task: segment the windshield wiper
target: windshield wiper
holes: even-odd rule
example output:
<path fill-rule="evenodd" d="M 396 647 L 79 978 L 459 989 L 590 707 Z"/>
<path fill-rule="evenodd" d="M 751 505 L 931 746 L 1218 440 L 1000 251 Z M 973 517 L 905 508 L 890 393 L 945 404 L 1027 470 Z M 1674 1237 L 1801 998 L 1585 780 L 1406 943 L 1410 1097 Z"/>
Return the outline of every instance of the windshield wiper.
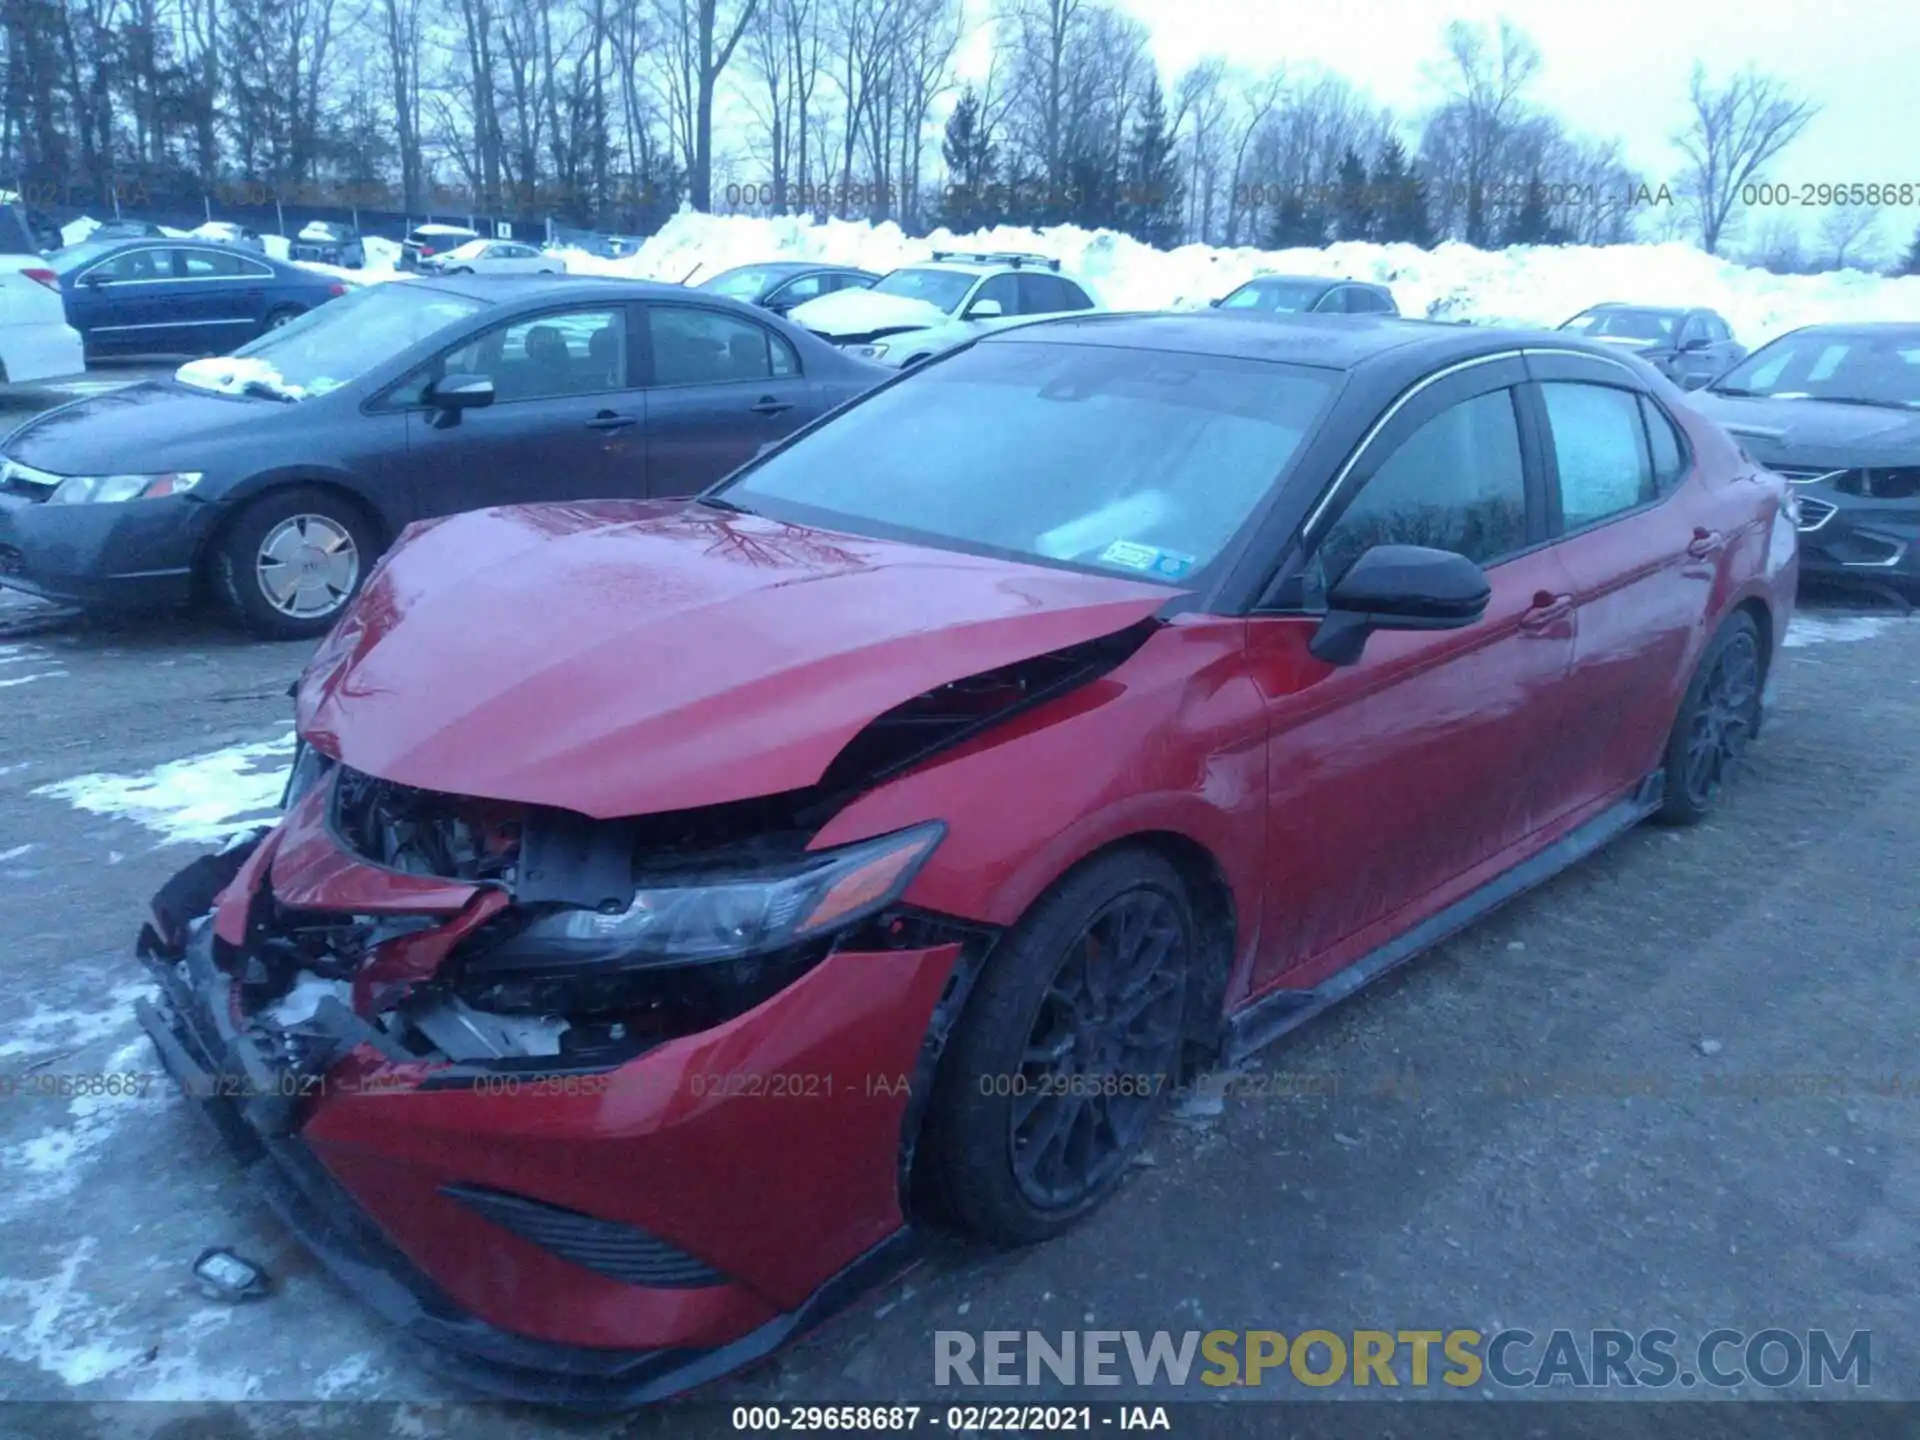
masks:
<path fill-rule="evenodd" d="M 1760 398 L 1759 393 L 1752 390 L 1735 387 L 1719 387 L 1707 386 L 1708 393 L 1731 397 Z"/>
<path fill-rule="evenodd" d="M 296 403 L 298 397 L 259 379 L 250 379 L 243 383 L 239 392 L 243 395 L 270 399 L 288 403 Z"/>

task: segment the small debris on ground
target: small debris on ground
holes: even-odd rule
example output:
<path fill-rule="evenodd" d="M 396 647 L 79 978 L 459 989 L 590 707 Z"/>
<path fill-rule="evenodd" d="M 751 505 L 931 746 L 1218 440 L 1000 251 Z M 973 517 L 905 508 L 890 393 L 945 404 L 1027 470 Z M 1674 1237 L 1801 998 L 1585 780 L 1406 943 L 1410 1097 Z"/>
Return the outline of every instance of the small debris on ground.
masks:
<path fill-rule="evenodd" d="M 1708 1038 L 1702 1038 L 1697 1043 L 1696 1047 L 1702 1055 L 1711 1056 L 1718 1054 L 1723 1048 L 1722 1043 L 1716 1039 Z"/>
<path fill-rule="evenodd" d="M 211 1298 L 235 1302 L 259 1299 L 270 1293 L 270 1284 L 265 1269 L 227 1249 L 214 1246 L 202 1252 L 193 1264 L 193 1272 L 201 1290 Z"/>

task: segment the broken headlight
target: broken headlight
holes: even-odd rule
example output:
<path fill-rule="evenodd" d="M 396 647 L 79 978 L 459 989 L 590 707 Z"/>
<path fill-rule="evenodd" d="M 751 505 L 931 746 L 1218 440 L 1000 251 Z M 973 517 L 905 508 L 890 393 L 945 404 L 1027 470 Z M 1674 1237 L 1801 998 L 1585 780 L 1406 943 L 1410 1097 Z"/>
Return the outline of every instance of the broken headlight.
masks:
<path fill-rule="evenodd" d="M 843 929 L 891 904 L 906 888 L 945 835 L 944 823 L 932 822 L 864 842 L 808 855 L 790 863 L 738 871 L 697 871 L 643 882 L 626 910 L 611 913 L 572 908 L 544 915 L 472 959 L 467 973 L 475 978 L 596 966 L 644 968 L 741 959 L 787 949 Z"/>

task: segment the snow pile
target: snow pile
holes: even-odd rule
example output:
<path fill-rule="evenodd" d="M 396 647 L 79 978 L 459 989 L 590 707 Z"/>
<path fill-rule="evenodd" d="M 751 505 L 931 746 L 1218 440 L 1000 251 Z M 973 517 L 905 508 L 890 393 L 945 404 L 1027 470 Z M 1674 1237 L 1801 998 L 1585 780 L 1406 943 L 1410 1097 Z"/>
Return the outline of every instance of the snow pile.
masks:
<path fill-rule="evenodd" d="M 1920 320 L 1920 276 L 1891 279 L 1855 270 L 1812 276 L 1779 276 L 1710 256 L 1688 244 L 1518 248 L 1489 252 L 1450 242 L 1428 251 L 1407 245 L 1352 243 L 1279 251 L 1189 245 L 1161 252 L 1117 233 L 1066 226 L 1034 230 L 1000 227 L 960 238 L 942 230 L 923 240 L 906 236 L 896 225 L 786 217 L 709 216 L 683 210 L 629 258 L 605 259 L 577 250 L 563 251 L 570 272 L 696 283 L 733 266 L 783 259 L 829 260 L 881 272 L 929 258 L 933 249 L 1022 250 L 1059 258 L 1065 270 L 1090 284 L 1102 302 L 1115 309 L 1199 308 L 1262 270 L 1386 282 L 1407 315 L 1495 324 L 1554 326 L 1594 303 L 1610 300 L 1709 307 L 1720 311 L 1749 347 L 1804 323 L 1882 319 Z"/>
<path fill-rule="evenodd" d="M 182 383 L 226 394 L 250 394 L 250 387 L 262 388 L 279 398 L 296 400 L 304 397 L 305 392 L 301 386 L 288 384 L 270 362 L 253 357 L 215 356 L 188 361 L 176 369 L 174 378 Z"/>

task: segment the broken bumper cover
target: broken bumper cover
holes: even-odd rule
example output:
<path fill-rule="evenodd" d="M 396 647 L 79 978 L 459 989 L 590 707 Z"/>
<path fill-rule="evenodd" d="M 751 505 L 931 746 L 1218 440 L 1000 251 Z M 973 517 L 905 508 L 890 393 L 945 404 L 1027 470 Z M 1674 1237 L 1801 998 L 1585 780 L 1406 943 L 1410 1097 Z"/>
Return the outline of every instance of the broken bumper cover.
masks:
<path fill-rule="evenodd" d="M 771 1001 L 733 1022 L 646 1053 L 592 1087 L 592 1095 L 417 1086 L 417 1066 L 400 1082 L 370 1047 L 354 1048 L 319 1089 L 269 1062 L 234 1022 L 231 980 L 214 965 L 210 926 L 201 926 L 180 961 L 146 958 L 162 992 L 137 1011 L 168 1072 L 203 1108 L 278 1214 L 343 1285 L 403 1332 L 421 1365 L 481 1395 L 604 1413 L 662 1400 L 757 1361 L 911 1261 L 918 1245 L 899 1204 L 910 1097 L 866 1080 L 879 1067 L 905 1069 L 925 1088 L 915 1056 L 955 970 L 960 947 L 834 956 Z M 675 1274 L 653 1267 L 653 1285 L 613 1278 L 604 1239 L 618 1225 L 581 1212 L 593 1192 L 636 1192 L 655 1229 L 683 1237 Z M 774 1075 L 832 1075 L 845 1103 L 796 1094 L 770 1100 Z M 753 1051 L 778 1036 L 783 1057 L 756 1066 Z M 712 1231 L 694 1241 L 686 1230 L 703 1211 Z M 635 1105 L 638 1081 L 657 1102 Z M 515 1208 L 546 1224 L 515 1223 Z"/>

